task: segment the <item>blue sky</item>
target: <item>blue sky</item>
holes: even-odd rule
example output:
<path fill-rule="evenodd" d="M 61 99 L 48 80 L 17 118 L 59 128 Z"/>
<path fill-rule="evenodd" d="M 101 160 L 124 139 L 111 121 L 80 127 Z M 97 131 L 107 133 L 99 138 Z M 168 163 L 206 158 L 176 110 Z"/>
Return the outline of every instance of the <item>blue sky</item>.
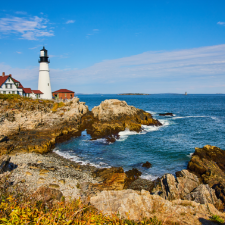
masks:
<path fill-rule="evenodd" d="M 1 4 L 0 17 L 0 72 L 10 73 L 26 87 L 37 89 L 39 64 L 38 60 L 39 52 L 43 45 L 48 49 L 50 57 L 50 74 L 53 91 L 62 88 L 73 90 L 78 93 L 122 93 L 127 92 L 162 93 L 185 93 L 225 93 L 225 1 L 176 0 L 166 1 L 131 1 L 122 0 L 106 1 L 25 1 L 5 1 Z"/>

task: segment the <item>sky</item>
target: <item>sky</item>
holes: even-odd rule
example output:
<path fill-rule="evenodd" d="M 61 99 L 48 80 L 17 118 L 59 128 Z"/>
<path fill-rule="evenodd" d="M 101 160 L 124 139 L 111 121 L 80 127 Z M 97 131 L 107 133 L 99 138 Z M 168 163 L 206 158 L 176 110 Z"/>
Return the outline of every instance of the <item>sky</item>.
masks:
<path fill-rule="evenodd" d="M 60 89 L 68 89 L 76 92 L 89 94 L 94 93 L 148 93 L 152 94 L 163 93 L 189 93 L 204 94 L 225 93 L 225 0 L 219 0 L 181 0 L 163 0 L 159 1 L 153 0 L 116 0 L 110 1 L 92 0 L 42 1 L 12 0 L 2 2 L 0 10 L 0 71 L 11 75 L 22 83 L 24 87 L 38 89 L 39 57 L 40 51 L 44 45 L 48 51 L 50 60 L 50 72 L 52 91 Z"/>

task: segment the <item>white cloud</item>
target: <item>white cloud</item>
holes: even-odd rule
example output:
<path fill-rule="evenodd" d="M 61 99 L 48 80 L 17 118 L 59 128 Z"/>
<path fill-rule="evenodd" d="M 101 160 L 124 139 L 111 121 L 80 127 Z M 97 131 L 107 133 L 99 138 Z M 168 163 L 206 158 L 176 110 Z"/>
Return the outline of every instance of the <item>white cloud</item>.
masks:
<path fill-rule="evenodd" d="M 31 50 L 35 49 L 42 46 L 43 45 L 37 45 L 37 46 L 29 48 Z"/>
<path fill-rule="evenodd" d="M 171 51 L 154 51 L 146 52 L 128 57 L 120 58 L 112 60 L 105 60 L 83 69 L 58 69 L 50 68 L 51 72 L 52 84 L 60 86 L 65 86 L 69 88 L 78 87 L 88 87 L 87 90 L 92 93 L 99 92 L 99 87 L 102 93 L 133 92 L 181 92 L 191 90 L 197 94 L 204 89 L 206 94 L 209 89 L 214 91 L 214 93 L 222 92 L 225 84 L 225 44 L 221 45 Z M 9 71 L 8 73 L 15 73 L 17 78 L 22 81 L 27 79 L 32 80 L 37 79 L 38 73 L 38 68 L 32 69 L 22 69 L 14 68 L 0 63 L 0 71 Z M 79 92 L 86 92 L 80 89 Z"/>
<path fill-rule="evenodd" d="M 75 23 L 75 20 L 69 20 L 65 23 L 68 24 Z"/>
<path fill-rule="evenodd" d="M 16 53 L 18 54 L 22 54 L 22 52 L 17 51 Z"/>
<path fill-rule="evenodd" d="M 98 33 L 99 29 L 93 29 L 91 33 L 87 34 L 86 37 L 89 38 L 89 36 L 93 35 L 97 33 Z"/>
<path fill-rule="evenodd" d="M 41 18 L 37 16 L 33 16 L 35 17 L 24 18 L 26 17 L 13 17 L 1 18 L 0 21 L 0 31 L 4 34 L 20 34 L 22 39 L 33 40 L 37 40 L 39 36 L 40 37 L 47 37 L 54 36 L 54 32 L 52 30 L 48 30 L 47 27 L 48 22 L 45 18 Z"/>
<path fill-rule="evenodd" d="M 219 22 L 221 21 L 217 22 L 217 24 L 221 25 L 225 25 L 225 22 Z"/>
<path fill-rule="evenodd" d="M 22 15 L 26 15 L 28 13 L 24 11 L 17 11 L 14 13 Z"/>

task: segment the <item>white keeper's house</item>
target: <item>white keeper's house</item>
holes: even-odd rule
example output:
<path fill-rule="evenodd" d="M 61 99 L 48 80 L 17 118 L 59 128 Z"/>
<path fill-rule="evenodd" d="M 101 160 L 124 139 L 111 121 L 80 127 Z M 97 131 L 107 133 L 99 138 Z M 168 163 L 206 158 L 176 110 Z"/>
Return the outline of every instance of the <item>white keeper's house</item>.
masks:
<path fill-rule="evenodd" d="M 13 78 L 11 74 L 7 75 L 5 75 L 5 72 L 2 72 L 2 76 L 0 76 L 0 94 L 18 94 L 25 97 L 38 98 L 42 98 L 43 93 L 39 90 L 32 90 L 29 88 L 24 88 L 20 82 L 14 78 Z"/>

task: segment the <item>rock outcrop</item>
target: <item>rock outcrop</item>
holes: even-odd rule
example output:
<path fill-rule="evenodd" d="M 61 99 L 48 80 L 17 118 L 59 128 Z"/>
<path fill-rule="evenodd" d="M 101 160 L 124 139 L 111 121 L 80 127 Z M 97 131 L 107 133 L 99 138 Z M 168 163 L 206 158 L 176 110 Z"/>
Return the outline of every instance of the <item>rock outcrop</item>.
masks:
<path fill-rule="evenodd" d="M 147 125 L 158 126 L 163 125 L 159 121 L 152 118 L 151 114 L 144 111 L 133 106 L 129 106 L 125 101 L 116 100 L 115 98 L 110 100 L 106 100 L 102 102 L 99 106 L 94 107 L 90 113 L 86 114 L 83 118 L 84 127 L 87 127 L 87 132 L 91 135 L 93 139 L 100 138 L 108 138 L 109 141 L 115 141 L 115 138 L 117 138 L 119 132 L 128 129 L 132 131 L 140 132 L 142 129 L 141 125 Z"/>
<path fill-rule="evenodd" d="M 174 116 L 173 113 L 162 113 L 160 114 L 158 115 L 160 116 Z"/>
<path fill-rule="evenodd" d="M 88 108 L 83 102 L 79 102 L 79 98 L 75 98 L 65 103 L 55 103 L 51 101 L 23 99 L 18 102 L 1 101 L 0 113 L 3 118 L 0 123 L 2 135 L 7 135 L 7 139 L 2 138 L 0 145 L 0 155 L 16 152 L 28 152 L 47 153 L 53 148 L 56 142 L 64 141 L 72 137 L 80 134 L 79 125 L 80 127 L 82 116 L 88 112 Z"/>
<path fill-rule="evenodd" d="M 215 194 L 215 190 L 211 188 L 210 188 L 208 184 L 204 185 L 205 184 L 202 184 L 195 189 L 189 194 L 185 196 L 185 199 L 192 201 L 194 201 L 201 204 L 205 204 L 209 203 L 214 205 L 217 209 L 223 209 L 223 205 L 221 200 L 217 198 Z"/>
<path fill-rule="evenodd" d="M 221 200 L 217 198 L 215 194 L 215 190 L 214 190 L 207 185 L 201 184 L 199 179 L 195 174 L 191 173 L 187 170 L 183 170 L 181 171 L 176 173 L 176 178 L 171 174 L 167 174 L 163 175 L 158 184 L 151 192 L 171 201 L 176 199 L 189 200 L 194 201 L 198 203 L 204 204 L 209 203 L 214 205 L 217 209 L 221 210 L 224 208 Z"/>
<path fill-rule="evenodd" d="M 178 174 L 176 179 L 172 174 L 166 174 L 161 177 L 159 185 L 152 191 L 158 194 L 162 197 L 168 200 L 180 199 L 184 199 L 186 195 L 199 186 L 200 184 L 198 177 L 195 175 L 186 170 L 183 170 Z"/>
<path fill-rule="evenodd" d="M 95 196 L 91 197 L 90 200 L 91 204 L 95 206 L 99 210 L 105 214 L 109 215 L 118 214 L 122 217 L 127 218 L 134 220 L 140 220 L 144 218 L 154 217 L 155 216 L 164 222 L 172 221 L 174 225 L 175 223 L 189 224 L 191 225 L 196 224 L 202 224 L 199 219 L 209 220 L 212 214 L 218 215 L 224 218 L 224 213 L 220 213 L 211 203 L 202 204 L 191 201 L 185 200 L 177 200 L 169 201 L 157 195 L 152 195 L 147 191 L 142 190 L 141 192 L 136 191 L 132 190 L 123 190 L 121 191 L 103 191 Z"/>
<path fill-rule="evenodd" d="M 221 199 L 224 204 L 225 202 L 225 151 L 219 148 L 214 146 L 207 145 L 202 148 L 195 148 L 195 151 L 191 158 L 190 162 L 188 164 L 188 169 L 199 177 L 204 184 L 208 184 L 210 188 L 216 189 L 215 190 L 216 196 Z"/>
<path fill-rule="evenodd" d="M 152 164 L 149 162 L 147 161 L 141 165 L 143 166 L 141 167 L 150 168 L 152 167 Z"/>

